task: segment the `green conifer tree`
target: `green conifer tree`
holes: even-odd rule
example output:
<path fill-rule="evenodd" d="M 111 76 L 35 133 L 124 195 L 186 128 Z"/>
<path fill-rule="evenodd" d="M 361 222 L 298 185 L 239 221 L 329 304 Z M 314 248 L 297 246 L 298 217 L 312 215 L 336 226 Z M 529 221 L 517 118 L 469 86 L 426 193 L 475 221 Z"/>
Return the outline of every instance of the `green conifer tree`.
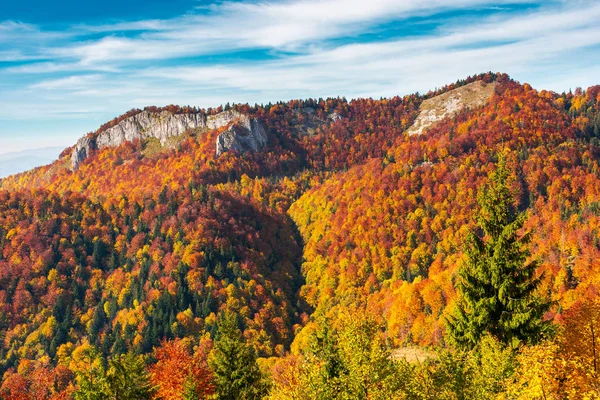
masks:
<path fill-rule="evenodd" d="M 491 174 L 489 183 L 480 192 L 478 198 L 479 210 L 477 219 L 483 234 L 482 238 L 473 232 L 467 237 L 466 259 L 460 267 L 458 273 L 457 289 L 460 295 L 453 315 L 449 317 L 447 325 L 450 340 L 461 347 L 469 348 L 476 345 L 483 334 L 489 333 L 503 343 L 515 347 L 523 342 L 527 343 L 536 342 L 549 328 L 549 323 L 543 320 L 543 314 L 549 309 L 551 302 L 536 296 L 542 277 L 536 275 L 537 261 L 526 262 L 530 254 L 527 247 L 531 239 L 531 233 L 519 235 L 527 216 L 526 212 L 518 212 L 514 205 L 514 196 L 509 186 L 510 171 L 506 165 L 505 157 L 501 156 L 496 170 Z"/>
<path fill-rule="evenodd" d="M 108 400 L 110 397 L 110 391 L 108 383 L 106 379 L 106 371 L 98 350 L 92 346 L 88 346 L 81 352 L 81 361 L 84 366 L 82 369 L 75 371 L 75 378 L 76 388 L 72 395 L 75 400 Z"/>
<path fill-rule="evenodd" d="M 218 323 L 218 333 L 209 360 L 209 364 L 213 372 L 216 386 L 216 398 L 224 400 L 235 400 L 258 399 L 263 394 L 260 370 L 257 363 L 254 348 L 246 343 L 239 328 L 237 316 L 231 312 L 226 312 L 220 316 Z"/>
<path fill-rule="evenodd" d="M 153 390 L 144 361 L 141 356 L 136 356 L 133 352 L 128 353 L 114 358 L 109 362 L 109 368 L 106 375 L 106 379 L 108 383 L 112 398 L 122 400 L 143 400 L 151 398 Z"/>

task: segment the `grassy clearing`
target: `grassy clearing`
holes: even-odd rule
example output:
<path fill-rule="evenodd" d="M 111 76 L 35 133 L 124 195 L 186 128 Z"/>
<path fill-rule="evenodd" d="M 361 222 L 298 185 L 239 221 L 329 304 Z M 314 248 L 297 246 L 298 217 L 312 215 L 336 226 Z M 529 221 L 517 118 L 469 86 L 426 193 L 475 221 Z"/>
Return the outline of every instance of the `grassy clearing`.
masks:
<path fill-rule="evenodd" d="M 428 359 L 434 359 L 438 357 L 435 352 L 422 348 L 414 346 L 415 347 L 405 347 L 396 349 L 391 352 L 392 359 L 399 360 L 403 359 L 410 363 L 422 363 Z"/>
<path fill-rule="evenodd" d="M 406 132 L 410 135 L 421 134 L 435 124 L 447 117 L 451 117 L 455 115 L 464 108 L 473 108 L 481 106 L 485 104 L 489 98 L 493 95 L 496 83 L 485 84 L 481 81 L 476 81 L 435 97 L 424 101 L 420 107 L 420 113 L 414 123 Z"/>

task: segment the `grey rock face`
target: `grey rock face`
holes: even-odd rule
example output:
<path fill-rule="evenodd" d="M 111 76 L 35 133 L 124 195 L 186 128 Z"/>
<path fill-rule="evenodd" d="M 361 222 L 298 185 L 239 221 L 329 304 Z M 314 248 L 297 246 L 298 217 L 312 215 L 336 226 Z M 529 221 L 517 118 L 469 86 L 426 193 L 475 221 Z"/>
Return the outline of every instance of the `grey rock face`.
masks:
<path fill-rule="evenodd" d="M 77 169 L 77 168 L 81 162 L 86 159 L 91 150 L 95 148 L 93 140 L 86 136 L 79 139 L 76 144 L 72 152 L 71 159 L 72 166 L 73 170 Z"/>
<path fill-rule="evenodd" d="M 258 121 L 250 119 L 246 116 L 234 111 L 226 111 L 216 115 L 207 117 L 202 113 L 190 114 L 176 114 L 166 111 L 158 113 L 153 113 L 145 110 L 100 133 L 94 140 L 86 137 L 80 139 L 73 150 L 71 156 L 72 169 L 76 170 L 83 161 L 88 157 L 90 150 L 108 147 L 116 147 L 127 141 L 132 141 L 137 139 L 156 138 L 165 146 L 168 139 L 180 135 L 189 130 L 198 128 L 217 129 L 228 125 L 236 121 L 251 132 L 259 132 L 250 136 L 254 139 L 239 139 L 239 143 L 246 143 L 234 145 L 240 147 L 246 146 L 253 150 L 263 146 L 266 141 L 266 135 L 262 126 Z M 225 146 L 221 152 L 226 150 L 230 147 Z M 216 154 L 220 154 L 218 148 Z"/>
<path fill-rule="evenodd" d="M 246 116 L 243 116 L 228 129 L 218 136 L 216 142 L 216 155 L 219 156 L 226 151 L 235 151 L 239 152 L 252 151 L 256 152 L 263 148 L 267 143 L 267 135 L 265 130 L 261 123 L 255 119 L 251 119 Z"/>
<path fill-rule="evenodd" d="M 153 138 L 159 139 L 161 144 L 165 144 L 168 138 L 180 135 L 188 130 L 206 126 L 206 122 L 202 114 L 175 114 L 165 111 L 158 113 L 151 113 L 147 111 L 142 112 L 129 118 L 124 120 L 117 125 L 103 132 L 97 137 L 96 141 L 98 148 L 111 147 L 116 147 L 126 141 L 132 141 L 136 139 Z"/>
<path fill-rule="evenodd" d="M 206 120 L 206 127 L 209 129 L 217 129 L 225 126 L 234 121 L 238 119 L 249 118 L 244 115 L 235 111 L 225 111 L 213 116 L 208 116 Z"/>

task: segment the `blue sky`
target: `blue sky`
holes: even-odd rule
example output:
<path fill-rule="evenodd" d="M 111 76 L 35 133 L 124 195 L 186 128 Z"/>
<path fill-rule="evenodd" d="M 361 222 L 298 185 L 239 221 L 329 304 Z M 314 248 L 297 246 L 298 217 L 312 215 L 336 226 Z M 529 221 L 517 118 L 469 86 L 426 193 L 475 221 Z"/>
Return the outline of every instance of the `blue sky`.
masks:
<path fill-rule="evenodd" d="M 376 97 L 427 91 L 467 76 L 489 70 L 506 72 L 519 81 L 531 83 L 536 88 L 563 91 L 600 83 L 600 0 L 495 1 L 477 0 L 288 0 L 237 1 L 149 0 L 59 1 L 34 0 L 5 2 L 0 15 L 0 153 L 54 145 L 66 146 L 104 122 L 132 108 L 168 104 L 215 106 L 228 102 L 262 103 L 295 98 L 339 96 L 354 97 Z"/>

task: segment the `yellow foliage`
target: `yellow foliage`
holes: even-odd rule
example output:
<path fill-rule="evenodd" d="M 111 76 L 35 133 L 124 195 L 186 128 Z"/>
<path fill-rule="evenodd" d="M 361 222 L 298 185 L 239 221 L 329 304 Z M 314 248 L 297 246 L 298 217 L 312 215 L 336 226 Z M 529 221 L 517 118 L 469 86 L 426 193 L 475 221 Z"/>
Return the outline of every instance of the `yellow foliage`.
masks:
<path fill-rule="evenodd" d="M 515 372 L 513 380 L 508 383 L 507 388 L 507 399 L 531 400 L 544 399 L 555 399 L 564 398 L 564 390 L 563 383 L 566 379 L 567 374 L 566 371 L 567 364 L 565 360 L 560 357 L 560 349 L 557 343 L 550 342 L 546 342 L 539 345 L 523 348 L 517 359 L 519 366 L 517 371 Z"/>

